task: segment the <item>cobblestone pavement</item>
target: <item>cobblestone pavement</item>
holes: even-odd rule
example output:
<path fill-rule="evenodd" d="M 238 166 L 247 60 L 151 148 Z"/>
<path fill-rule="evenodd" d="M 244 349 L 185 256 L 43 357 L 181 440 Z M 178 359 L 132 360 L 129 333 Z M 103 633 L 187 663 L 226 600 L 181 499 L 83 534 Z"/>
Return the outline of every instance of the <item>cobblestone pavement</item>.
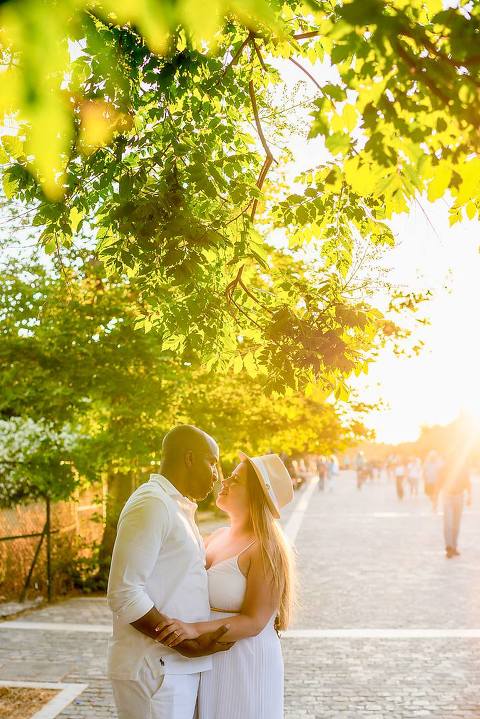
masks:
<path fill-rule="evenodd" d="M 369 483 L 360 491 L 356 490 L 351 473 L 338 480 L 332 492 L 314 494 L 297 538 L 302 607 L 296 625 L 307 628 L 457 628 L 480 627 L 480 485 L 475 481 L 472 507 L 465 509 L 459 540 L 460 558 L 445 560 L 444 552 L 441 515 L 433 513 L 424 495 L 397 501 L 394 485 L 385 482 Z"/>
<path fill-rule="evenodd" d="M 446 560 L 442 550 L 441 515 L 434 515 L 424 497 L 396 500 L 393 486 L 380 481 L 357 491 L 352 476 L 344 472 L 331 492 L 314 492 L 297 537 L 301 606 L 293 629 L 307 630 L 330 629 L 480 629 L 480 486 L 475 485 L 474 506 L 465 513 L 460 539 L 461 558 Z M 412 719 L 423 716 L 432 719 L 480 719 L 480 639 L 439 637 L 434 639 L 363 638 L 359 630 L 359 637 L 326 638 L 289 636 L 282 640 L 286 669 L 286 719 Z M 109 626 L 110 616 L 103 598 L 77 598 L 38 610 L 20 618 L 23 623 L 71 623 L 96 625 L 96 631 L 45 630 L 0 626 L 0 679 L 43 681 L 85 682 L 89 687 L 59 716 L 63 719 L 103 719 L 116 717 L 109 686 L 104 677 L 107 633 L 100 631 L 98 625 Z"/>

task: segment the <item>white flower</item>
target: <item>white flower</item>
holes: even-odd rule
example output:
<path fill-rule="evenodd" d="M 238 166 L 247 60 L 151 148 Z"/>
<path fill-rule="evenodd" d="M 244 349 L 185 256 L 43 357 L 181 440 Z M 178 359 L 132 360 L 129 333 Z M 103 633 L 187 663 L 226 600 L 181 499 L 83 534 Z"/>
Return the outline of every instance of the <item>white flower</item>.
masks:
<path fill-rule="evenodd" d="M 67 424 L 58 431 L 49 421 L 20 417 L 13 417 L 8 420 L 0 420 L 0 503 L 5 505 L 44 494 L 46 486 L 55 481 L 53 468 L 60 467 L 62 461 L 73 451 L 81 436 Z"/>

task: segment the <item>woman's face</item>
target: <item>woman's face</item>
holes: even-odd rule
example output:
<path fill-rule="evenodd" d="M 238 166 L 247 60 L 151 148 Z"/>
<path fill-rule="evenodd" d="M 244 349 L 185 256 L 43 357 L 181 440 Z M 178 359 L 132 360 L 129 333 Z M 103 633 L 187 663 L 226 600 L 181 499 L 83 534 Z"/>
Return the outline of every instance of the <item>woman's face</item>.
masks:
<path fill-rule="evenodd" d="M 222 487 L 217 497 L 216 503 L 219 508 L 230 514 L 239 514 L 237 513 L 248 511 L 249 507 L 247 481 L 247 465 L 242 461 L 233 471 L 229 478 L 222 479 Z"/>

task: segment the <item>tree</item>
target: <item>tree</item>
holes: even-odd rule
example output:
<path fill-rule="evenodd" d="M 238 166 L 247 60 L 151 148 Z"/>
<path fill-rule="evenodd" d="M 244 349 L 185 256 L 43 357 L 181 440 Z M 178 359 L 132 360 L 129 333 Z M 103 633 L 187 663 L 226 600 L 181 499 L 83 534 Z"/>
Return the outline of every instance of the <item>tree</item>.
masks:
<path fill-rule="evenodd" d="M 67 267 L 68 285 L 63 276 L 39 263 L 12 260 L 3 272 L 0 293 L 0 380 L 4 390 L 0 396 L 0 433 L 4 425 L 13 428 L 9 435 L 16 454 L 12 456 L 8 442 L 1 443 L 0 462 L 5 490 L 14 501 L 24 489 L 24 472 L 42 460 L 40 469 L 57 468 L 48 475 L 50 497 L 67 496 L 73 489 L 71 469 L 74 465 L 78 481 L 94 481 L 104 477 L 108 484 L 107 522 L 102 555 L 108 562 L 119 511 L 136 484 L 159 463 L 162 436 L 175 424 L 193 422 L 214 435 L 220 443 L 222 460 L 232 464 L 240 448 L 254 454 L 272 450 L 278 452 L 332 452 L 367 434 L 355 413 L 347 420 L 317 392 L 307 399 L 299 393 L 280 398 L 267 395 L 259 379 L 248 375 L 245 369 L 238 373 L 217 374 L 206 372 L 202 366 L 183 363 L 171 352 L 162 351 L 157 334 L 138 332 L 135 328 L 139 295 L 135 282 L 106 277 L 102 266 L 87 253 L 73 254 Z M 14 476 L 6 462 L 22 461 Z M 39 492 L 44 486 L 37 477 L 32 486 Z M 20 423 L 23 434 L 14 433 Z"/>
<path fill-rule="evenodd" d="M 94 234 L 99 254 L 111 272 L 135 277 L 142 297 L 137 326 L 158 332 L 164 349 L 221 370 L 235 363 L 265 375 L 271 389 L 298 388 L 318 381 L 342 397 L 349 373 L 366 370 L 376 342 L 381 341 L 386 322 L 363 295 L 361 300 L 351 298 L 355 248 L 359 236 L 377 245 L 394 242 L 386 220 L 425 189 L 432 200 L 449 190 L 453 195 L 452 219 L 459 219 L 463 207 L 473 217 L 476 203 L 476 116 L 472 104 L 476 87 L 478 8 L 468 6 L 442 11 L 438 1 L 408 3 L 357 0 L 347 3 L 264 3 L 237 2 L 225 18 L 214 1 L 200 15 L 182 4 L 171 5 L 138 3 L 125 9 L 121 3 L 66 3 L 48 31 L 60 41 L 42 71 L 33 60 L 43 47 L 44 1 L 31 0 L 23 16 L 12 1 L 5 3 L 3 45 L 10 89 L 3 109 L 20 111 L 17 137 L 4 138 L 4 190 L 25 207 L 47 250 L 58 252 L 83 229 Z M 332 159 L 302 175 L 294 195 L 276 183 L 275 168 L 288 154 L 288 134 L 284 119 L 286 110 L 273 91 L 283 81 L 273 60 L 293 63 L 313 87 L 311 136 L 323 135 Z M 332 81 L 320 84 L 303 62 L 328 58 L 336 68 Z M 273 249 L 267 238 L 274 227 L 284 228 L 292 249 Z M 308 271 L 292 259 L 293 248 L 309 248 L 317 260 Z M 30 101 L 22 101 L 24 87 L 41 87 Z M 76 58 L 65 51 L 69 37 L 77 42 Z M 23 29 L 35 28 L 27 43 Z M 47 83 L 35 83 L 39 71 Z"/>

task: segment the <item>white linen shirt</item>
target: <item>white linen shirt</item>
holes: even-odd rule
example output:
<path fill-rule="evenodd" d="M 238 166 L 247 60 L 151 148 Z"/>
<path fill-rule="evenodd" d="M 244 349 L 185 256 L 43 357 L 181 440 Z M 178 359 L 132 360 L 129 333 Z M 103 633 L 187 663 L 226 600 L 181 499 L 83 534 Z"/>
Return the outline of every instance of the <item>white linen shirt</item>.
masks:
<path fill-rule="evenodd" d="M 188 659 L 173 649 L 156 642 L 130 625 L 142 617 L 154 606 L 162 613 L 189 622 L 209 620 L 210 616 L 204 545 L 194 519 L 197 505 L 186 498 L 162 475 L 153 474 L 148 481 L 140 486 L 128 499 L 119 517 L 116 540 L 113 551 L 107 593 L 108 602 L 113 614 L 113 633 L 108 650 L 108 676 L 115 679 L 136 679 L 145 660 L 155 674 L 189 674 L 211 669 L 211 656 Z"/>

